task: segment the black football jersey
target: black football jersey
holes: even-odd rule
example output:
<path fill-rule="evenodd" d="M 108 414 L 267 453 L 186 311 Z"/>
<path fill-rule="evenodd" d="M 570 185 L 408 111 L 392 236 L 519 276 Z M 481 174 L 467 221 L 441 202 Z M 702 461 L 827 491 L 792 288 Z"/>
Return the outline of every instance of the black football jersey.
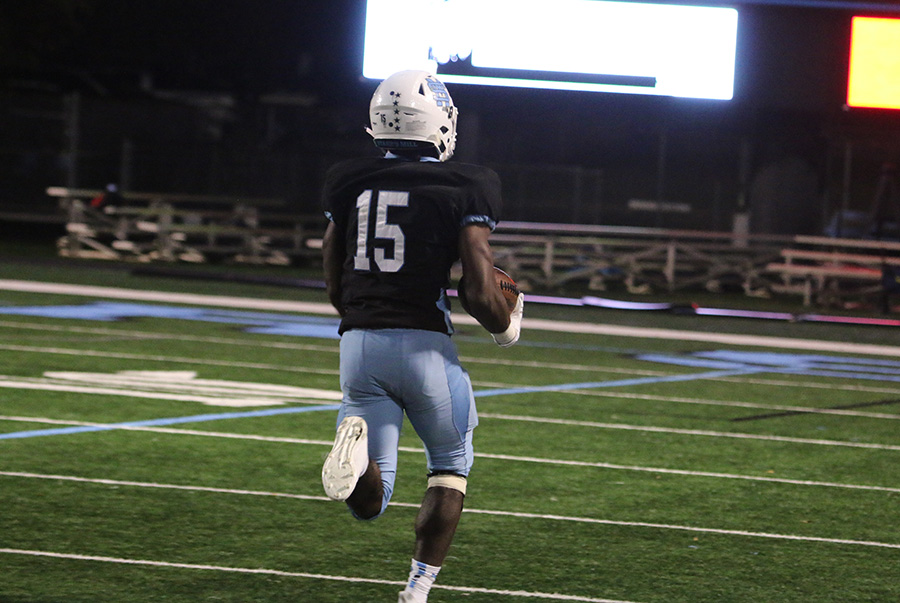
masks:
<path fill-rule="evenodd" d="M 339 332 L 357 328 L 407 328 L 452 333 L 446 289 L 452 264 L 458 260 L 458 239 L 461 227 L 478 222 L 493 229 L 500 217 L 501 202 L 499 178 L 494 171 L 478 165 L 385 158 L 347 160 L 329 169 L 323 192 L 323 207 L 326 214 L 345 235 L 346 251 L 342 282 L 342 304 L 345 311 Z"/>

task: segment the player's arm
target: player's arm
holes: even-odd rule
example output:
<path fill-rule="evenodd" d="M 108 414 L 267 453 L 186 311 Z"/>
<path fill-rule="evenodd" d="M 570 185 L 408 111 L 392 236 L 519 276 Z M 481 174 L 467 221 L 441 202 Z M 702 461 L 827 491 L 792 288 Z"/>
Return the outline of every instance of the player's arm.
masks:
<path fill-rule="evenodd" d="M 323 239 L 323 264 L 327 293 L 330 301 L 342 317 L 344 313 L 341 302 L 342 294 L 341 282 L 346 250 L 343 234 L 333 223 L 329 221 Z"/>
<path fill-rule="evenodd" d="M 518 340 L 521 322 L 523 297 L 521 295 L 515 310 L 510 314 L 506 301 L 496 284 L 494 272 L 493 254 L 488 241 L 491 229 L 478 223 L 463 227 L 459 239 L 459 251 L 466 287 L 466 296 L 469 313 L 486 329 L 491 333 L 498 344 L 504 347 L 514 344 Z"/>

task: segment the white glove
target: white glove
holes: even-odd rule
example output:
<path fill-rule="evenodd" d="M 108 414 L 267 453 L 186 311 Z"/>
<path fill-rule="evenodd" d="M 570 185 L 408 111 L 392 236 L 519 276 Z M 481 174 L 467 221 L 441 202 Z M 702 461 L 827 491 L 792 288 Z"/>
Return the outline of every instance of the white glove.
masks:
<path fill-rule="evenodd" d="M 509 326 L 504 332 L 491 334 L 495 342 L 501 347 L 510 347 L 519 340 L 524 309 L 524 293 L 519 293 L 516 304 L 510 315 L 510 322 Z"/>

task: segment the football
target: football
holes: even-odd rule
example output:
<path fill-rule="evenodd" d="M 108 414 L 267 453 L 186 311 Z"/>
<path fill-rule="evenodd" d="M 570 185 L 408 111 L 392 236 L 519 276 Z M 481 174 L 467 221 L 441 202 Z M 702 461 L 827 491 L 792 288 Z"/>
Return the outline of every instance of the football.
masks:
<path fill-rule="evenodd" d="M 509 311 L 512 312 L 517 302 L 519 292 L 519 288 L 513 279 L 504 271 L 494 266 L 494 273 L 497 286 L 506 300 Z M 465 294 L 464 276 L 459 282 L 457 292 L 458 297 L 464 310 L 470 312 Z"/>
<path fill-rule="evenodd" d="M 495 279 L 498 287 L 506 300 L 510 312 L 514 309 L 518 299 L 519 289 L 515 281 L 504 271 L 494 266 Z"/>

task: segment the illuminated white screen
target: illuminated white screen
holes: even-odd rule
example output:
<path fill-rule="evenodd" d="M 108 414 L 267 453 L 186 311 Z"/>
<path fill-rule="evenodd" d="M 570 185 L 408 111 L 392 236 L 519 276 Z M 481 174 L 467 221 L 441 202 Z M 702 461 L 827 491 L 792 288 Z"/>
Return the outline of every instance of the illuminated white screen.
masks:
<path fill-rule="evenodd" d="M 623 93 L 727 100 L 733 97 L 734 71 L 738 15 L 736 9 L 586 0 L 368 0 L 364 51 L 363 76 L 378 80 L 405 69 L 423 69 L 437 74 L 444 82 Z"/>

